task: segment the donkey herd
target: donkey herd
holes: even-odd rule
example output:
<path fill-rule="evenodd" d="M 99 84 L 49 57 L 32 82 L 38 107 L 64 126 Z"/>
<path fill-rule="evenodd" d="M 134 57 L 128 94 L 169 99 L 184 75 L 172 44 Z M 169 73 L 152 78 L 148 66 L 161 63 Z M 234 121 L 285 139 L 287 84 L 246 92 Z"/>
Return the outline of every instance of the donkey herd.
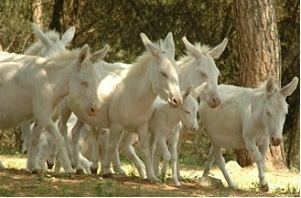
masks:
<path fill-rule="evenodd" d="M 109 177 L 112 168 L 116 174 L 125 174 L 118 155 L 123 152 L 135 165 L 141 178 L 154 182 L 160 182 L 159 176 L 165 177 L 170 160 L 172 168 L 172 178 L 176 186 L 181 186 L 177 151 L 179 136 L 183 127 L 197 133 L 199 124 L 207 130 L 211 143 L 208 160 L 203 176 L 208 176 L 211 167 L 215 163 L 223 173 L 229 187 L 235 187 L 225 167 L 225 161 L 222 155 L 221 149 L 247 148 L 253 156 L 258 167 L 260 188 L 263 192 L 270 190 L 264 174 L 265 159 L 269 144 L 276 146 L 283 142 L 282 131 L 288 109 L 286 97 L 291 95 L 297 87 L 298 78 L 294 77 L 290 83 L 280 89 L 270 76 L 263 85 L 255 89 L 228 85 L 218 85 L 219 71 L 213 60 L 220 57 L 228 42 L 227 38 L 214 48 L 198 44 L 194 45 L 189 42 L 186 37 L 182 38 L 187 54 L 175 61 L 175 46 L 172 33 L 168 33 L 165 39 L 154 44 L 143 32 L 140 36 L 146 50 L 133 64 L 118 63 L 108 63 L 103 60 L 109 50 L 109 45 L 91 54 L 88 44 L 79 49 L 69 50 L 65 48 L 72 40 L 76 30 L 72 26 L 61 36 L 55 31 L 43 32 L 36 24 L 32 24 L 32 29 L 38 40 L 22 54 L 0 52 L 0 130 L 20 126 L 23 140 L 23 150 L 28 152 L 27 168 L 30 172 L 35 173 L 54 167 L 54 171 L 59 172 L 62 166 L 66 173 L 75 173 L 97 174 L 99 161 L 102 165 L 99 174 Z M 142 160 L 136 154 L 134 144 L 139 141 Z M 200 120 L 196 119 L 199 111 Z M 200 98 L 199 104 L 196 98 Z"/>

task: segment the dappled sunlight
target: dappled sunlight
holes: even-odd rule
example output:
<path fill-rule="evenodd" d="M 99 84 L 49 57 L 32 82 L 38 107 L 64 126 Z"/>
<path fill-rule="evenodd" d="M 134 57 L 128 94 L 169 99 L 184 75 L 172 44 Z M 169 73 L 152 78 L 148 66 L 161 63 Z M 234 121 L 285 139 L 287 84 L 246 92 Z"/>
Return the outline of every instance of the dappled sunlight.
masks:
<path fill-rule="evenodd" d="M 169 169 L 167 173 L 167 181 L 160 183 L 151 183 L 138 177 L 138 173 L 132 165 L 124 161 L 123 166 L 128 176 L 113 175 L 113 178 L 102 178 L 98 175 L 76 175 L 71 179 L 63 173 L 57 174 L 48 171 L 44 174 L 40 175 L 31 174 L 24 169 L 26 166 L 26 158 L 19 156 L 0 155 L 0 159 L 8 169 L 0 172 L 1 181 L 0 188 L 0 195 L 5 196 L 297 196 L 300 190 L 299 178 L 300 176 L 299 172 L 286 170 L 267 170 L 266 175 L 270 185 L 270 193 L 258 192 L 258 188 L 257 167 L 240 168 L 235 161 L 229 161 L 226 165 L 230 175 L 240 189 L 229 189 L 220 170 L 215 166 L 212 168 L 210 176 L 222 180 L 225 187 L 203 186 L 198 182 L 203 173 L 203 167 L 181 165 L 182 186 L 176 187 L 171 179 L 171 170 Z"/>

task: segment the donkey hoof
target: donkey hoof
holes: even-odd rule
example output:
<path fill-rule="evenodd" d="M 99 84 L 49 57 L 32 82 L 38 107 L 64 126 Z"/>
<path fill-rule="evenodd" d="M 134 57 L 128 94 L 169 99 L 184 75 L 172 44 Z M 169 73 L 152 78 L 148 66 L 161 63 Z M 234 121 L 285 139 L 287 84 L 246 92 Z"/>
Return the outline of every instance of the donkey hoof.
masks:
<path fill-rule="evenodd" d="M 122 175 L 126 175 L 125 171 L 123 169 L 119 168 L 115 170 L 114 170 L 116 174 Z"/>
<path fill-rule="evenodd" d="M 77 169 L 76 172 L 77 175 L 81 175 L 85 173 L 84 172 L 83 169 Z"/>
<path fill-rule="evenodd" d="M 162 183 L 162 181 L 158 178 L 154 176 L 153 177 L 149 177 L 148 180 L 152 183 Z"/>
<path fill-rule="evenodd" d="M 264 184 L 266 185 L 261 185 L 260 188 L 261 191 L 264 192 L 268 192 L 269 191 L 269 187 L 268 184 Z"/>
<path fill-rule="evenodd" d="M 47 161 L 46 160 L 47 166 L 47 168 L 50 170 L 53 168 L 54 164 Z"/>
<path fill-rule="evenodd" d="M 173 182 L 175 183 L 175 186 L 180 187 L 181 186 L 181 182 L 177 181 Z"/>
<path fill-rule="evenodd" d="M 97 170 L 99 169 L 91 167 L 90 166 L 90 170 L 92 174 L 97 175 Z"/>
<path fill-rule="evenodd" d="M 75 174 L 73 173 L 69 173 L 68 176 L 69 179 L 75 179 Z"/>

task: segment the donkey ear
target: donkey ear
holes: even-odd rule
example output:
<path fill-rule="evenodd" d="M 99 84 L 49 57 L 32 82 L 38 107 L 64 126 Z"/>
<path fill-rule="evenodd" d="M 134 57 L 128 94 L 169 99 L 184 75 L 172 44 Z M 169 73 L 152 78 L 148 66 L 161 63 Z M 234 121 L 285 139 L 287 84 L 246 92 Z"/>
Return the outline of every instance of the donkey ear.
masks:
<path fill-rule="evenodd" d="M 272 94 L 276 88 L 275 81 L 274 83 L 274 78 L 271 76 L 269 76 L 266 84 L 266 91 L 268 96 Z"/>
<path fill-rule="evenodd" d="M 90 56 L 90 59 L 92 63 L 95 63 L 101 60 L 105 57 L 108 52 L 110 48 L 110 47 L 107 43 L 102 50 L 97 51 Z"/>
<path fill-rule="evenodd" d="M 298 82 L 299 81 L 298 77 L 294 77 L 291 82 L 282 88 L 281 91 L 280 91 L 282 95 L 286 97 L 291 95 L 295 90 L 297 88 Z"/>
<path fill-rule="evenodd" d="M 159 58 L 161 57 L 161 53 L 159 49 L 152 43 L 146 35 L 147 34 L 141 33 L 140 32 L 140 36 L 144 45 L 146 48 L 154 57 Z"/>
<path fill-rule="evenodd" d="M 191 93 L 191 95 L 195 98 L 199 97 L 205 88 L 207 84 L 205 81 L 204 83 L 203 83 L 194 89 Z"/>
<path fill-rule="evenodd" d="M 78 65 L 82 65 L 80 64 L 85 61 L 90 55 L 90 50 L 88 45 L 86 43 L 80 50 L 79 54 L 76 61 Z"/>
<path fill-rule="evenodd" d="M 219 58 L 221 54 L 222 54 L 225 49 L 228 42 L 228 38 L 226 38 L 221 42 L 223 43 L 221 43 L 209 51 L 208 54 L 214 59 L 215 59 Z"/>
<path fill-rule="evenodd" d="M 196 47 L 189 42 L 185 36 L 182 38 L 182 42 L 183 41 L 187 51 L 188 51 L 189 54 L 196 58 L 201 58 L 202 55 Z"/>
<path fill-rule="evenodd" d="M 48 38 L 40 28 L 37 24 L 33 23 L 31 23 L 31 27 L 33 32 L 38 38 L 45 46 L 49 46 L 51 43 L 51 42 Z"/>
<path fill-rule="evenodd" d="M 182 95 L 183 100 L 185 100 L 187 96 L 191 93 L 192 87 L 192 85 L 189 86 L 185 89 L 186 90 L 181 92 L 181 97 Z"/>
<path fill-rule="evenodd" d="M 175 56 L 175 45 L 172 33 L 170 32 L 169 32 L 166 37 L 164 41 L 164 47 L 167 51 L 168 55 L 172 58 L 176 57 Z"/>
<path fill-rule="evenodd" d="M 73 26 L 71 27 L 67 30 L 65 32 L 62 36 L 62 40 L 61 38 L 62 41 L 65 45 L 72 41 L 73 38 L 75 34 L 75 27 Z"/>

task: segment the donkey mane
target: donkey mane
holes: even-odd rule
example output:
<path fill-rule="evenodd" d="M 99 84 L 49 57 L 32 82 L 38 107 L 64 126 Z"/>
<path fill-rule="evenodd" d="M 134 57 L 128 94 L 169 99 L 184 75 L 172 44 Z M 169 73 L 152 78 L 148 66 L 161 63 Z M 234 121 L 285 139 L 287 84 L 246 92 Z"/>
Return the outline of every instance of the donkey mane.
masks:
<path fill-rule="evenodd" d="M 203 44 L 202 46 L 202 44 L 198 42 L 199 43 L 195 43 L 194 45 L 201 54 L 207 54 L 211 49 L 211 47 L 207 45 Z M 187 63 L 193 60 L 194 58 L 186 49 L 186 55 L 183 56 L 179 58 L 179 61 L 183 63 L 182 65 L 181 63 L 181 66 L 185 66 L 189 64 L 184 64 Z"/>
<path fill-rule="evenodd" d="M 60 53 L 57 53 L 53 55 L 46 58 L 46 59 L 48 62 L 48 64 L 44 64 L 43 66 L 45 69 L 48 68 L 60 67 L 64 67 L 64 62 L 68 62 L 74 60 L 74 62 L 77 58 L 79 51 L 79 49 L 75 49 L 71 50 L 66 50 Z M 61 64 L 56 64 L 59 62 L 61 62 Z"/>
<path fill-rule="evenodd" d="M 136 77 L 142 75 L 146 70 L 148 66 L 148 64 L 147 64 L 153 57 L 150 52 L 146 51 L 140 56 L 139 56 L 133 64 L 126 73 L 125 78 L 125 79 L 129 77 Z M 158 47 L 162 52 L 165 51 L 163 44 L 163 40 L 160 39 L 158 42 L 154 43 L 156 47 Z"/>
<path fill-rule="evenodd" d="M 146 51 L 142 55 L 138 57 L 131 67 L 129 69 L 127 73 L 126 74 L 125 79 L 129 77 L 136 77 L 142 75 L 146 70 L 148 66 L 149 65 L 147 63 L 151 60 L 152 56 L 150 53 Z"/>
<path fill-rule="evenodd" d="M 39 55 L 39 54 L 41 50 L 44 46 L 45 45 L 39 40 L 37 41 L 30 46 L 28 48 L 24 53 L 24 54 L 29 55 Z M 55 42 L 59 40 L 60 40 L 60 36 L 58 32 L 51 30 L 50 30 L 45 33 L 46 37 L 50 39 L 51 41 Z"/>

